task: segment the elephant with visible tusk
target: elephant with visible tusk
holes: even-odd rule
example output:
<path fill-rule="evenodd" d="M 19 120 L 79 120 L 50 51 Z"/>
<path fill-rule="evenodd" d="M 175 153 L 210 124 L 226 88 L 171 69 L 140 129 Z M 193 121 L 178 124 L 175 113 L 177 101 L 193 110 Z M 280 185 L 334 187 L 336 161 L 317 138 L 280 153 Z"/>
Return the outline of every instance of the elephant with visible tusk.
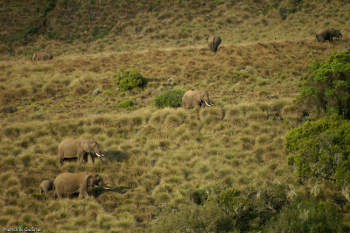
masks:
<path fill-rule="evenodd" d="M 47 52 L 37 52 L 33 53 L 33 54 L 31 58 L 32 62 L 42 61 L 46 60 L 50 60 L 53 59 L 53 55 Z"/>
<path fill-rule="evenodd" d="M 197 107 L 197 106 L 202 107 L 208 106 L 208 107 L 213 105 L 210 103 L 209 94 L 207 91 L 191 90 L 190 90 L 186 92 L 182 98 L 182 105 L 185 109 L 189 109 Z"/>
<path fill-rule="evenodd" d="M 94 163 L 94 159 L 93 154 L 94 154 L 99 158 L 105 157 L 104 156 L 99 150 L 99 146 L 96 141 L 95 141 L 91 139 L 84 139 L 76 138 L 78 139 L 70 138 L 66 138 L 59 144 L 58 149 L 58 154 L 60 165 L 62 165 L 64 160 L 64 159 L 71 158 L 77 158 L 79 163 L 83 161 L 85 152 L 86 153 L 88 153 L 88 160 L 91 160 L 93 164 Z"/>
<path fill-rule="evenodd" d="M 88 173 L 84 172 L 74 173 L 65 172 L 58 175 L 54 181 L 55 193 L 59 199 L 65 196 L 69 196 L 76 193 L 79 193 L 79 198 L 83 198 L 91 194 L 91 189 L 95 186 L 104 187 L 104 182 L 102 178 L 99 174 L 93 173 Z M 106 187 L 105 189 L 111 189 Z"/>
<path fill-rule="evenodd" d="M 342 38 L 342 34 L 339 30 L 332 28 L 321 31 L 320 33 L 316 33 L 316 40 L 319 42 L 323 42 L 327 40 L 330 42 L 333 42 L 333 38 L 338 38 L 336 39 L 341 40 Z"/>

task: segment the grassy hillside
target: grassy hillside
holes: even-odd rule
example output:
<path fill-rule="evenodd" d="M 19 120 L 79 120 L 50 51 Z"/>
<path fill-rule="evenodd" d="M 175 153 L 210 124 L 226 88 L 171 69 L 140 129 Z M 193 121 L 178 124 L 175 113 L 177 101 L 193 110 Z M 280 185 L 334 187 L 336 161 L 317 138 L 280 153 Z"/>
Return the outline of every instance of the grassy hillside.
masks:
<path fill-rule="evenodd" d="M 214 33 L 220 34 L 225 44 L 278 40 L 313 38 L 316 31 L 329 27 L 335 27 L 340 29 L 346 34 L 350 33 L 348 25 L 349 19 L 349 1 L 330 1 L 323 0 L 303 1 L 291 0 L 277 1 L 273 0 L 225 1 L 131 1 L 91 0 L 83 2 L 79 0 L 68 1 L 64 0 L 41 0 L 39 1 L 3 1 L 0 5 L 0 26 L 5 29 L 0 33 L 1 53 L 19 54 L 28 55 L 37 50 L 49 50 L 56 55 L 71 53 L 106 51 L 120 51 L 161 47 L 182 47 L 203 45 L 207 35 Z"/>
<path fill-rule="evenodd" d="M 1 27 L 7 29 L 1 33 L 0 90 L 0 143 L 1 193 L 0 226 L 41 226 L 45 232 L 151 232 L 164 216 L 170 216 L 186 207 L 197 208 L 190 195 L 197 190 L 214 190 L 218 188 L 252 189 L 275 184 L 286 184 L 291 195 L 295 192 L 309 192 L 316 184 L 300 184 L 292 168 L 288 167 L 283 138 L 289 130 L 301 123 L 302 114 L 293 103 L 299 91 L 299 83 L 308 71 L 309 63 L 323 59 L 333 52 L 349 48 L 349 17 L 350 3 L 346 1 L 278 1 L 210 1 L 205 4 L 188 1 L 163 2 L 159 1 L 57 1 L 35 1 L 31 4 L 20 1 L 5 1 L 1 3 Z M 102 175 L 106 183 L 118 188 L 119 192 L 103 192 L 97 198 L 56 200 L 39 194 L 39 185 L 42 179 L 53 179 L 63 171 L 95 171 Z M 107 157 L 93 166 L 86 164 L 80 166 L 72 161 L 59 168 L 57 160 L 57 146 L 65 136 L 94 137 Z M 155 96 L 174 87 L 186 90 L 193 88 L 207 90 L 216 106 L 199 110 L 176 108 L 157 109 L 154 104 Z M 122 91 L 116 85 L 117 71 L 133 67 L 149 80 L 145 89 Z M 332 44 L 315 42 L 314 33 L 318 28 L 339 27 L 345 38 Z M 222 36 L 223 44 L 215 55 L 207 49 L 205 38 L 210 32 Z M 32 63 L 29 58 L 32 51 L 51 51 L 55 56 L 52 61 Z M 332 185 L 322 188 L 325 198 L 332 197 Z M 124 109 L 119 103 L 131 99 L 135 105 Z M 92 94 L 97 87 L 103 92 L 98 95 Z M 344 208 L 345 218 L 350 219 L 349 211 Z M 28 27 L 36 27 L 35 30 L 23 31 Z"/>

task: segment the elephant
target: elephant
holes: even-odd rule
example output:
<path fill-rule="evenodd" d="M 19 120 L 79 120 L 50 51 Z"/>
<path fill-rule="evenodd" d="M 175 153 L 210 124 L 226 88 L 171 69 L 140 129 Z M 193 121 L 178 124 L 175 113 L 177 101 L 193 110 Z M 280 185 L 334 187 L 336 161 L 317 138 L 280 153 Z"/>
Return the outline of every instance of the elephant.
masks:
<path fill-rule="evenodd" d="M 100 186 L 104 187 L 104 182 L 102 178 L 99 174 L 93 173 L 88 173 L 84 172 L 74 173 L 65 172 L 60 174 L 55 178 L 54 182 L 55 192 L 56 196 L 60 199 L 64 196 L 68 197 L 73 194 L 79 193 L 79 198 L 83 199 L 85 197 L 90 195 L 92 193 L 88 190 L 96 186 Z"/>
<path fill-rule="evenodd" d="M 51 180 L 43 180 L 40 185 L 40 193 L 43 194 L 47 194 L 48 192 L 49 191 L 54 189 L 53 181 Z"/>
<path fill-rule="evenodd" d="M 33 54 L 31 58 L 31 61 L 34 62 L 42 60 L 49 60 L 53 59 L 53 55 L 47 52 L 37 52 L 33 53 Z"/>
<path fill-rule="evenodd" d="M 319 42 L 323 42 L 327 40 L 330 42 L 332 42 L 334 37 L 338 39 L 342 39 L 342 34 L 339 30 L 332 28 L 321 31 L 320 33 L 316 33 L 316 40 Z"/>
<path fill-rule="evenodd" d="M 208 44 L 210 50 L 216 53 L 221 42 L 222 41 L 220 37 L 214 36 L 208 36 L 207 40 Z"/>
<path fill-rule="evenodd" d="M 340 31 L 340 30 L 335 29 L 331 29 L 333 30 L 332 33 L 336 39 L 337 37 L 338 40 L 342 40 L 342 36 L 343 37 L 341 32 Z"/>
<path fill-rule="evenodd" d="M 58 149 L 58 154 L 60 165 L 64 164 L 63 163 L 64 159 L 71 158 L 77 158 L 79 163 L 81 163 L 84 158 L 84 154 L 88 152 L 88 160 L 92 160 L 92 163 L 94 163 L 94 159 L 91 153 L 96 154 L 97 158 L 101 158 L 105 156 L 99 151 L 99 147 L 96 141 L 90 139 L 70 138 L 66 138 L 59 144 Z"/>
<path fill-rule="evenodd" d="M 197 106 L 202 107 L 209 106 L 213 106 L 210 103 L 209 95 L 207 91 L 191 90 L 190 90 L 186 92 L 182 98 L 182 105 L 185 109 L 189 109 L 193 108 Z"/>

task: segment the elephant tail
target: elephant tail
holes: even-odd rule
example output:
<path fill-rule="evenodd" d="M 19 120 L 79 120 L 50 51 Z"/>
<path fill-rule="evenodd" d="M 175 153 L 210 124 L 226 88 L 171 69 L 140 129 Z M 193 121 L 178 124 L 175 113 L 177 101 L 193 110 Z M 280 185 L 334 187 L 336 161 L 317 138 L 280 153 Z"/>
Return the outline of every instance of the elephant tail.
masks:
<path fill-rule="evenodd" d="M 58 151 L 58 157 L 59 163 L 62 167 L 63 164 L 64 156 L 63 152 L 59 146 Z"/>
<path fill-rule="evenodd" d="M 61 167 L 63 164 L 63 159 L 64 161 L 63 157 L 59 157 L 59 163 Z"/>

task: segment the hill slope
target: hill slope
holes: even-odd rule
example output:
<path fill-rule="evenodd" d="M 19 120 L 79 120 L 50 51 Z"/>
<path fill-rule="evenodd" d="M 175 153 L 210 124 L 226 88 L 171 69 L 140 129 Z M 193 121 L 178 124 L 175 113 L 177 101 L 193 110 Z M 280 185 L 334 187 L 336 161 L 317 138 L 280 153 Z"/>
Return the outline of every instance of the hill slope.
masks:
<path fill-rule="evenodd" d="M 196 207 L 190 197 L 194 190 L 214 190 L 218 187 L 233 187 L 239 189 L 257 188 L 271 183 L 288 184 L 291 192 L 307 190 L 313 184 L 299 185 L 292 169 L 288 167 L 284 150 L 284 137 L 287 131 L 301 122 L 301 116 L 293 102 L 299 90 L 298 82 L 306 75 L 310 62 L 324 59 L 332 52 L 346 49 L 349 45 L 346 12 L 350 4 L 339 1 L 331 5 L 315 1 L 303 4 L 283 20 L 281 8 L 290 9 L 294 5 L 288 1 L 280 3 L 260 1 L 231 2 L 211 1 L 204 6 L 190 1 L 173 3 L 129 3 L 120 1 L 121 6 L 116 7 L 113 1 L 92 1 L 79 5 L 79 1 L 58 1 L 47 13 L 45 26 L 23 41 L 19 40 L 4 44 L 5 51 L 0 62 L 0 84 L 1 118 L 0 150 L 1 186 L 0 203 L 5 207 L 0 210 L 0 226 L 40 226 L 47 232 L 150 232 L 151 227 L 159 222 L 160 217 L 180 210 L 186 206 Z M 63 171 L 83 171 L 99 172 L 108 184 L 117 188 L 117 192 L 103 192 L 97 198 L 56 200 L 38 194 L 40 181 L 53 178 Z M 93 166 L 86 164 L 80 166 L 73 162 L 67 163 L 61 168 L 57 163 L 57 145 L 66 136 L 94 137 L 100 144 L 107 157 Z M 199 110 L 157 109 L 154 105 L 155 96 L 174 87 L 186 90 L 191 88 L 208 90 L 216 106 Z M 117 71 L 133 67 L 150 80 L 145 89 L 123 92 L 115 84 Z M 316 20 L 319 26 L 332 26 L 341 28 L 345 39 L 332 43 L 317 43 L 312 36 Z M 223 44 L 215 55 L 204 46 L 205 34 L 216 31 L 223 37 Z M 56 55 L 53 61 L 34 63 L 30 62 L 27 55 L 34 50 L 49 50 Z M 103 22 L 108 26 L 109 33 L 88 43 L 84 42 L 94 35 L 94 28 L 101 27 Z M 61 37 L 48 40 L 44 36 L 53 29 L 62 32 Z M 9 38 L 18 30 L 9 23 L 4 37 Z M 135 105 L 125 110 L 118 103 L 131 99 Z M 95 20 L 85 21 L 81 19 L 95 11 Z M 73 33 L 81 36 L 71 41 L 63 41 Z M 20 1 L 10 1 L 6 7 L 22 5 Z M 88 36 L 83 36 L 80 27 L 86 27 Z M 103 92 L 98 95 L 91 94 L 97 87 Z M 12 49 L 15 53 L 10 56 L 5 54 Z M 113 26 L 112 15 L 118 20 Z M 170 77 L 175 83 L 168 83 Z"/>
<path fill-rule="evenodd" d="M 178 47 L 203 44 L 207 35 L 214 33 L 220 34 L 225 44 L 261 41 L 300 39 L 313 37 L 316 31 L 329 27 L 333 27 L 341 29 L 345 35 L 350 33 L 348 25 L 350 5 L 348 1 L 296 1 L 292 0 L 278 1 L 265 0 L 261 1 L 252 0 L 246 1 L 208 1 L 204 2 L 192 1 L 131 1 L 93 0 L 85 2 L 78 0 L 71 1 L 53 0 L 42 0 L 38 1 L 3 1 L 0 6 L 0 27 L 7 29 L 0 34 L 1 52 L 5 53 L 29 55 L 34 50 L 51 50 L 56 55 L 75 52 L 116 51 L 133 50 L 137 48 L 143 49 L 153 47 Z"/>

